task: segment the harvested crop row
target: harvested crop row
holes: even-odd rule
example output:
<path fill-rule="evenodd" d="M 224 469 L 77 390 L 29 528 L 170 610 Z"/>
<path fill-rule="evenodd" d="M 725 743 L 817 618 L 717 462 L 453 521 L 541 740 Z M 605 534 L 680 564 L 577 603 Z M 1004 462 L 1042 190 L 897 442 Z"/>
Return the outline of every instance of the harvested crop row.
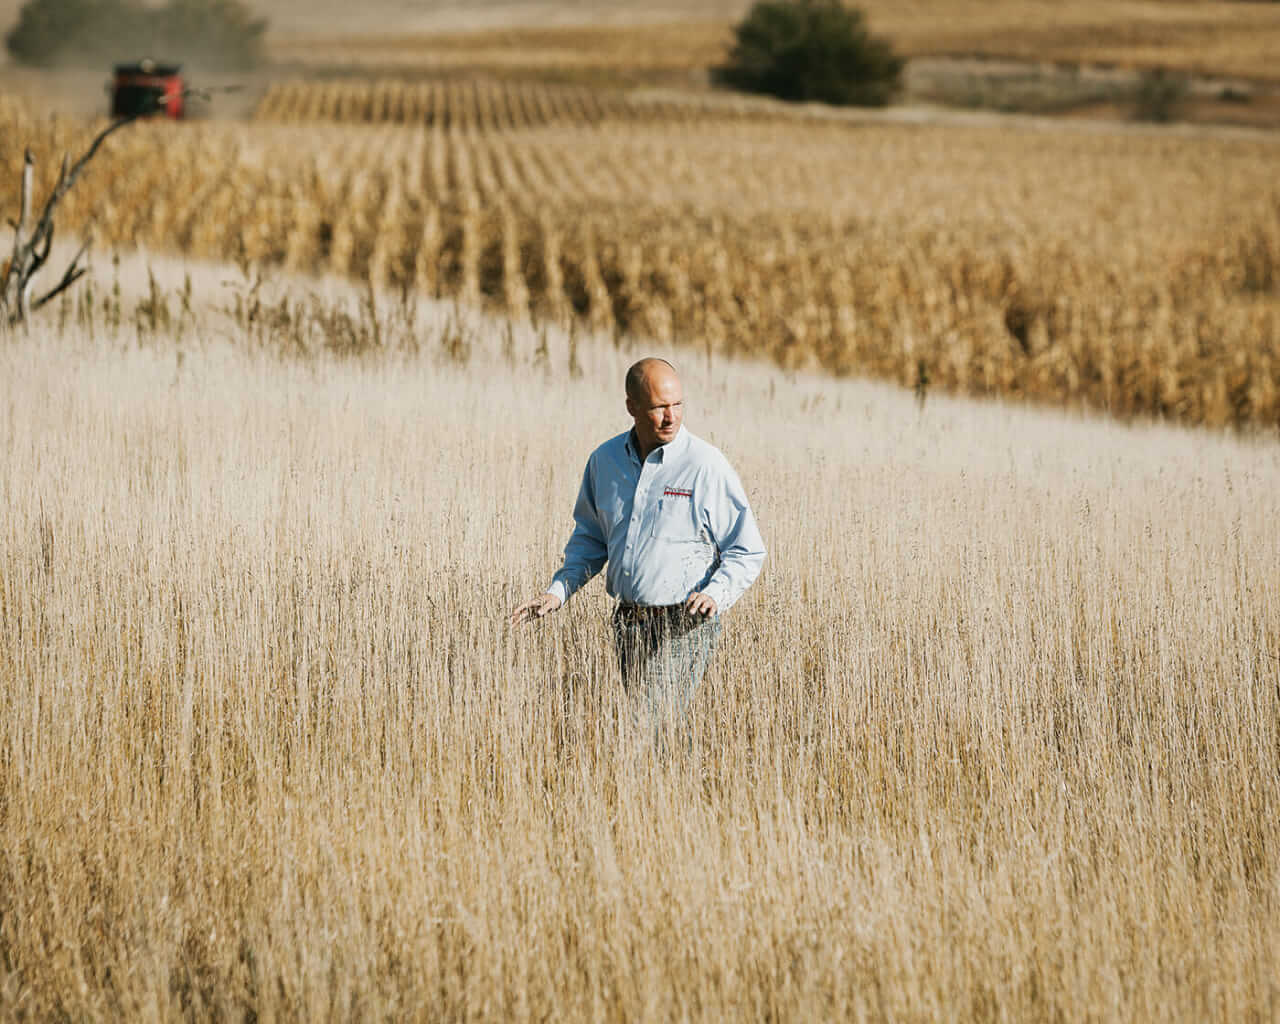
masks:
<path fill-rule="evenodd" d="M 322 82 L 299 80 L 272 84 L 254 112 L 257 119 L 284 122 L 328 121 L 341 123 L 435 125 L 447 128 L 472 128 L 483 131 L 516 130 L 553 124 L 595 124 L 605 120 L 664 119 L 705 108 L 705 104 L 632 98 L 622 91 L 494 79 L 441 78 L 410 82 L 395 79 Z M 720 104 L 723 109 L 742 112 L 750 107 Z"/>

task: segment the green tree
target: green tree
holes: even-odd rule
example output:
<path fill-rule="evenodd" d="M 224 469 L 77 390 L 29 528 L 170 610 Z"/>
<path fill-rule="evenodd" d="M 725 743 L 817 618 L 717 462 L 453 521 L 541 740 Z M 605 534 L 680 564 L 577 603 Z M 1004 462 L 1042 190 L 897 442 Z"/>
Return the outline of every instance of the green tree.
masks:
<path fill-rule="evenodd" d="M 5 39 L 10 54 L 17 62 L 34 65 L 51 65 L 73 56 L 102 58 L 117 39 L 121 27 L 127 28 L 132 12 L 119 0 L 29 0 L 21 9 L 18 22 Z"/>
<path fill-rule="evenodd" d="M 1154 68 L 1141 73 L 1134 97 L 1134 115 L 1139 120 L 1161 123 L 1165 123 L 1178 119 L 1190 88 L 1190 81 L 1186 75 L 1160 68 Z"/>
<path fill-rule="evenodd" d="M 841 105 L 881 106 L 889 102 L 899 87 L 905 61 L 894 53 L 888 42 L 869 33 L 862 11 L 845 6 L 840 0 L 759 0 L 734 29 L 736 40 L 726 64 L 712 70 L 715 81 L 730 87 L 796 101 L 817 101 Z"/>
<path fill-rule="evenodd" d="M 20 12 L 18 23 L 5 39 L 12 58 L 21 63 L 46 66 L 71 61 L 102 63 L 152 56 L 168 61 L 191 61 L 207 67 L 245 69 L 260 61 L 267 21 L 255 18 L 241 0 L 171 0 L 165 7 L 148 8 L 137 0 L 27 0 Z"/>

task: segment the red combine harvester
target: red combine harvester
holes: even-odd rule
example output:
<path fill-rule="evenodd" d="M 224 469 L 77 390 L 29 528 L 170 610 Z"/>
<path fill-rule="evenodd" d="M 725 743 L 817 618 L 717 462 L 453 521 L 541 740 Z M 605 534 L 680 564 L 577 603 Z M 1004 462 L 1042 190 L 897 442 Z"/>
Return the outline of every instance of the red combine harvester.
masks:
<path fill-rule="evenodd" d="M 151 60 L 143 60 L 136 63 L 115 65 L 111 89 L 111 117 L 117 118 L 155 115 L 172 119 L 181 119 L 184 115 L 184 83 L 180 65 L 161 64 Z"/>

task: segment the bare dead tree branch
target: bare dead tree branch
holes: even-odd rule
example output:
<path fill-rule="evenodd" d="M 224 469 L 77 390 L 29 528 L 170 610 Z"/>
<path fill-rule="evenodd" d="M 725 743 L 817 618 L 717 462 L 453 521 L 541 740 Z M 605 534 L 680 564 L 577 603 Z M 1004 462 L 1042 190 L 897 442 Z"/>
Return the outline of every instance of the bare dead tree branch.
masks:
<path fill-rule="evenodd" d="M 86 241 L 66 269 L 60 282 L 46 294 L 31 304 L 31 311 L 38 310 L 54 298 L 66 290 L 87 273 L 87 268 L 79 266 L 79 262 L 87 251 L 89 245 Z"/>
<path fill-rule="evenodd" d="M 98 132 L 82 155 L 73 163 L 64 155 L 57 180 L 32 226 L 34 159 L 29 149 L 25 153 L 21 185 L 19 218 L 17 222 L 9 221 L 14 229 L 13 255 L 0 273 L 0 321 L 12 327 L 26 322 L 30 313 L 64 292 L 87 272 L 79 263 L 87 250 L 87 243 L 82 246 L 65 270 L 58 284 L 36 301 L 31 300 L 35 277 L 45 266 L 52 252 L 56 213 L 60 203 L 75 185 L 108 138 L 116 132 L 159 109 L 158 103 L 155 109 L 143 110 L 116 120 Z M 185 89 L 181 96 L 207 96 L 212 90 Z"/>
<path fill-rule="evenodd" d="M 15 229 L 15 258 L 19 252 L 22 241 L 22 236 L 25 231 L 31 215 L 31 197 L 34 169 L 34 159 L 29 148 L 24 151 L 24 164 L 21 179 L 20 210 L 18 223 Z"/>
<path fill-rule="evenodd" d="M 17 222 L 10 221 L 14 231 L 13 253 L 0 276 L 0 302 L 9 299 L 11 282 L 20 276 L 23 270 L 24 236 L 30 218 L 32 185 L 34 170 L 34 160 L 28 148 L 24 154 L 24 161 L 20 182 L 19 216 Z"/>

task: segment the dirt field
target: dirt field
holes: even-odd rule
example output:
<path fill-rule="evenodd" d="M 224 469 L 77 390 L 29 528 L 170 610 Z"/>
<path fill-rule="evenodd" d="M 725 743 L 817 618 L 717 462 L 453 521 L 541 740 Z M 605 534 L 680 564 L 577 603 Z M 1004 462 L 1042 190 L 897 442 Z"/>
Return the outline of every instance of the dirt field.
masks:
<path fill-rule="evenodd" d="M 261 0 L 247 3 L 254 12 L 269 20 L 273 37 L 281 38 L 341 32 L 345 35 L 394 35 L 408 33 L 500 29 L 514 25 L 527 27 L 596 24 L 633 24 L 656 20 L 670 22 L 687 18 L 728 20 L 739 15 L 749 5 L 741 0 L 696 0 L 692 2 L 621 0 L 601 3 L 596 0 L 556 0 L 549 2 L 510 0 L 375 0 L 357 5 L 336 0 Z M 16 22 L 24 0 L 0 0 L 0 32 Z"/>
<path fill-rule="evenodd" d="M 410 15 L 375 9 L 357 30 L 319 18 L 284 16 L 272 38 L 273 52 L 281 59 L 299 63 L 369 65 L 402 69 L 425 64 L 487 68 L 608 67 L 620 74 L 653 68 L 699 70 L 722 60 L 730 38 L 729 23 L 747 5 L 706 2 L 669 7 L 615 5 L 602 17 L 594 6 L 556 5 L 549 11 L 537 6 L 469 7 L 465 16 L 445 8 Z M 1275 55 L 1280 32 L 1280 12 L 1270 3 L 1152 0 L 1122 6 L 1099 1 L 1065 4 L 1021 0 L 895 3 L 872 0 L 862 6 L 874 31 L 888 36 L 906 56 L 969 56 L 1132 68 L 1162 66 L 1190 72 L 1276 80 L 1280 75 Z"/>
<path fill-rule="evenodd" d="M 618 71 L 658 64 L 700 69 L 722 58 L 730 22 L 750 6 L 743 0 L 696 0 L 692 3 L 586 2 L 510 3 L 373 2 L 356 6 L 329 1 L 298 4 L 276 1 L 250 5 L 271 22 L 270 45 L 277 58 L 294 63 L 358 63 L 384 68 L 440 63 L 477 67 L 529 65 L 545 68 L 551 57 L 564 66 L 609 64 Z M 1273 4 L 1211 0 L 1141 0 L 1121 6 L 1101 0 L 1067 4 L 1037 0 L 909 0 L 869 0 L 861 5 L 875 31 L 886 35 L 907 56 L 973 56 L 1125 67 L 1165 66 L 1199 73 L 1277 79 L 1280 73 L 1275 57 L 1280 30 L 1280 13 Z M 0 29 L 15 22 L 21 5 L 18 0 L 0 1 Z"/>
<path fill-rule="evenodd" d="M 914 59 L 899 102 L 1115 119 L 1128 117 L 1138 73 L 1155 67 L 1171 69 L 1192 78 L 1191 96 L 1177 111 L 1182 121 L 1280 128 L 1280 65 L 1273 59 L 1280 41 L 1280 14 L 1272 3 L 1148 0 L 1123 6 L 1097 2 L 1066 5 L 1023 0 L 891 3 L 872 0 L 863 6 L 874 30 L 888 36 L 900 52 Z M 241 99 L 225 96 L 212 110 L 215 116 L 246 116 L 257 97 L 282 76 L 504 76 L 605 86 L 707 89 L 709 68 L 723 60 L 732 37 L 729 26 L 747 4 L 706 0 L 695 4 L 493 3 L 392 3 L 381 1 L 355 9 L 337 3 L 263 4 L 254 8 L 269 19 L 268 51 L 273 64 L 257 73 L 225 76 L 205 72 L 191 55 L 168 55 L 186 60 L 199 85 L 242 87 Z M 106 67 L 64 69 L 58 75 L 34 74 L 13 68 L 0 53 L 0 89 L 40 98 L 62 110 L 86 113 L 101 110 Z M 14 22 L 20 5 L 15 0 L 0 3 L 0 26 Z"/>

